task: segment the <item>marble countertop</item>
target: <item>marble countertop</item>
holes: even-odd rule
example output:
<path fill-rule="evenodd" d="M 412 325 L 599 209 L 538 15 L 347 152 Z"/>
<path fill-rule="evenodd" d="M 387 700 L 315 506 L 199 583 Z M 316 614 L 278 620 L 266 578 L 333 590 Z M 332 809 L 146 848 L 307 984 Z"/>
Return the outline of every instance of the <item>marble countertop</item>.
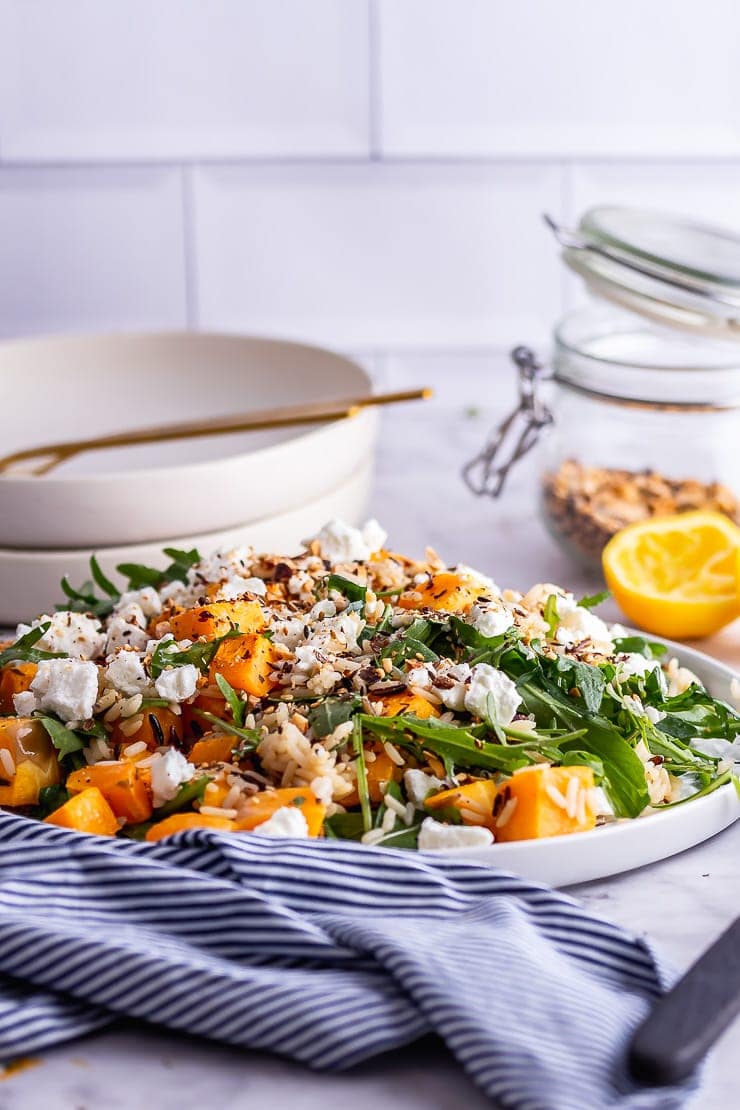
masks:
<path fill-rule="evenodd" d="M 206 1107 L 235 1110 L 269 1102 L 296 1110 L 318 1110 L 330 1103 L 366 1110 L 382 1105 L 405 1110 L 452 1110 L 464 1104 L 469 1110 L 490 1106 L 438 1043 L 424 1042 L 395 1057 L 385 1057 L 348 1074 L 324 1076 L 282 1061 L 147 1029 L 123 1026 L 44 1054 L 37 1064 L 0 1082 L 0 1110 L 131 1110 L 146 1105 L 161 1110 L 202 1110 Z M 428 542 L 450 562 L 461 561 L 485 571 L 503 585 L 525 587 L 536 581 L 555 581 L 585 593 L 594 586 L 557 549 L 533 513 L 534 459 L 523 464 L 501 503 L 481 503 L 466 491 L 458 477 L 461 464 L 478 446 L 493 415 L 487 411 L 470 412 L 443 387 L 441 399 L 416 410 L 401 409 L 384 414 L 371 509 L 389 531 L 396 549 L 420 552 Z M 740 823 L 706 843 L 666 861 L 617 877 L 571 888 L 571 893 L 593 910 L 650 939 L 678 968 L 685 968 L 733 920 L 740 906 Z M 737 1104 L 736 1062 L 740 1057 L 740 1022 L 727 1032 L 711 1058 L 703 1090 L 696 1103 L 704 1110 L 725 1110 Z M 740 668 L 740 632 L 736 626 L 701 647 Z"/>

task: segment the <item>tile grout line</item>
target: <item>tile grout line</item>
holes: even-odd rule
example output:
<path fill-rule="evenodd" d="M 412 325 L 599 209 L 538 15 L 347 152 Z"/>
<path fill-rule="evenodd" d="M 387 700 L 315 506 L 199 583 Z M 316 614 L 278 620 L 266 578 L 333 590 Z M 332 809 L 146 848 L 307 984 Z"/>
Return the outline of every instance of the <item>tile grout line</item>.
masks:
<path fill-rule="evenodd" d="M 197 254 L 195 244 L 195 204 L 193 174 L 194 170 L 192 165 L 184 165 L 180 167 L 181 179 L 181 188 L 184 282 L 186 317 L 188 330 L 198 330 L 200 325 L 200 307 L 198 302 L 197 277 L 196 271 L 197 263 Z"/>

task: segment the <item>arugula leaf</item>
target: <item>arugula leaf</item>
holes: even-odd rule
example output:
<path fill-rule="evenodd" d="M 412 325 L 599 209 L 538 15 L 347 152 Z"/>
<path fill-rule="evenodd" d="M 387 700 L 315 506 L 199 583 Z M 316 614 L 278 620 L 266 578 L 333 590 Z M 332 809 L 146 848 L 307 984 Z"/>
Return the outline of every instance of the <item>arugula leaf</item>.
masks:
<path fill-rule="evenodd" d="M 39 792 L 39 800 L 35 815 L 40 820 L 44 819 L 70 799 L 70 792 L 63 786 L 58 784 L 41 788 Z"/>
<path fill-rule="evenodd" d="M 53 745 L 59 753 L 59 760 L 72 753 L 81 750 L 85 745 L 83 739 L 76 733 L 54 718 L 46 716 L 37 717 L 49 736 Z"/>
<path fill-rule="evenodd" d="M 44 635 L 50 627 L 50 622 L 46 622 L 22 636 L 13 644 L 0 651 L 0 668 L 12 662 L 32 662 L 37 663 L 45 659 L 50 659 L 64 657 L 65 653 L 61 652 L 49 652 L 33 647 Z"/>
<path fill-rule="evenodd" d="M 605 773 L 603 761 L 599 758 L 591 753 L 574 749 L 565 752 L 560 762 L 564 766 L 590 766 L 594 774 L 595 783 L 599 784 L 603 780 Z"/>
<path fill-rule="evenodd" d="M 611 595 L 611 591 L 607 589 L 593 595 L 587 595 L 578 600 L 577 605 L 583 608 L 591 609 L 596 607 L 608 599 Z"/>
<path fill-rule="evenodd" d="M 648 641 L 643 637 L 634 635 L 631 636 L 614 639 L 614 651 L 617 653 L 636 653 L 644 655 L 647 659 L 658 659 L 665 655 L 668 649 L 665 645 L 654 641 Z"/>
<path fill-rule="evenodd" d="M 240 738 L 242 742 L 238 747 L 241 753 L 254 750 L 262 739 L 262 734 L 257 730 L 242 728 L 218 717 L 214 714 L 204 710 L 195 708 L 193 712 L 198 717 L 217 727 L 222 731 Z"/>
<path fill-rule="evenodd" d="M 367 592 L 367 587 L 345 577 L 337 574 L 331 574 L 326 581 L 326 587 L 327 591 L 334 590 L 340 593 L 344 596 L 351 602 L 360 602 L 364 603 Z"/>
<path fill-rule="evenodd" d="M 231 685 L 221 673 L 216 673 L 216 683 L 224 697 L 231 710 L 234 723 L 237 727 L 242 728 L 244 724 L 244 720 L 246 713 L 246 703 L 239 697 L 237 693 Z"/>
<path fill-rule="evenodd" d="M 188 571 L 203 559 L 197 549 L 185 550 L 174 548 L 165 548 L 162 552 L 172 560 L 169 565 L 162 570 L 135 563 L 124 563 L 117 566 L 118 572 L 128 578 L 128 590 L 137 590 L 147 586 L 157 588 L 171 581 L 179 581 L 186 582 Z"/>
<path fill-rule="evenodd" d="M 372 815 L 364 753 L 364 747 L 362 721 L 357 715 L 354 719 L 353 747 L 356 758 L 356 767 L 357 789 L 361 810 L 364 832 L 370 831 L 372 825 Z"/>
<path fill-rule="evenodd" d="M 139 564 L 129 563 L 123 563 L 116 566 L 117 571 L 128 579 L 127 590 L 138 590 L 148 586 L 157 588 L 165 583 L 163 572 Z"/>
<path fill-rule="evenodd" d="M 380 653 L 379 659 L 389 658 L 394 666 L 399 666 L 408 660 L 419 656 L 425 661 L 436 661 L 440 656 L 428 645 L 445 630 L 446 626 L 439 623 L 417 618 L 412 623 L 403 633 L 390 642 Z"/>
<path fill-rule="evenodd" d="M 410 748 L 419 757 L 424 749 L 442 758 L 447 766 L 512 771 L 532 763 L 534 758 L 527 751 L 537 747 L 536 737 L 531 744 L 502 745 L 484 741 L 480 734 L 485 730 L 481 727 L 469 728 L 440 724 L 432 720 L 422 720 L 412 715 L 398 715 L 392 718 L 385 718 L 362 715 L 360 719 L 364 727 L 373 732 L 391 737 L 396 745 Z M 419 739 L 419 743 L 409 742 L 404 737 L 404 731 Z"/>
<path fill-rule="evenodd" d="M 329 837 L 341 839 L 360 840 L 365 832 L 363 818 L 361 812 L 353 812 L 338 813 L 326 819 L 324 825 L 326 833 Z"/>
<path fill-rule="evenodd" d="M 551 593 L 546 600 L 543 614 L 545 622 L 547 623 L 549 632 L 549 637 L 554 638 L 560 619 L 557 606 L 557 595 Z"/>
<path fill-rule="evenodd" d="M 418 837 L 421 826 L 420 822 L 407 827 L 403 825 L 388 834 L 376 842 L 373 846 L 377 847 L 405 849 L 412 849 L 417 847 L 418 843 Z"/>
<path fill-rule="evenodd" d="M 329 735 L 341 724 L 350 720 L 361 705 L 361 698 L 357 696 L 348 698 L 330 697 L 311 707 L 308 712 L 308 719 L 316 737 L 323 738 Z"/>
<path fill-rule="evenodd" d="M 155 810 L 157 820 L 162 819 L 179 811 L 197 800 L 202 800 L 207 785 L 213 778 L 209 775 L 204 775 L 182 785 L 173 799 Z"/>
<path fill-rule="evenodd" d="M 605 677 L 599 667 L 588 664 L 568 656 L 558 656 L 555 666 L 555 672 L 558 677 L 564 679 L 568 690 L 575 688 L 580 691 L 583 704 L 588 713 L 595 714 L 600 709 L 606 684 Z"/>
<path fill-rule="evenodd" d="M 538 724 L 544 727 L 554 721 L 568 728 L 582 728 L 586 730 L 580 738 L 563 742 L 563 750 L 587 751 L 601 759 L 604 767 L 604 787 L 617 816 L 637 817 L 649 803 L 643 765 L 630 743 L 610 721 L 598 716 L 585 716 L 578 712 L 574 700 L 568 698 L 556 687 L 550 688 L 545 678 L 539 686 L 527 681 L 518 683 L 518 688 L 527 711 L 533 714 Z"/>
<path fill-rule="evenodd" d="M 165 668 L 182 666 L 193 664 L 202 674 L 207 671 L 219 647 L 224 641 L 242 635 L 238 629 L 232 629 L 222 636 L 210 641 L 197 641 L 185 649 L 179 650 L 174 639 L 161 640 L 151 655 L 150 670 L 152 678 L 156 680 Z"/>
<path fill-rule="evenodd" d="M 92 555 L 90 559 L 90 568 L 93 580 L 109 597 L 115 601 L 119 600 L 121 595 L 120 592 L 112 582 L 106 577 L 101 568 L 95 555 Z"/>

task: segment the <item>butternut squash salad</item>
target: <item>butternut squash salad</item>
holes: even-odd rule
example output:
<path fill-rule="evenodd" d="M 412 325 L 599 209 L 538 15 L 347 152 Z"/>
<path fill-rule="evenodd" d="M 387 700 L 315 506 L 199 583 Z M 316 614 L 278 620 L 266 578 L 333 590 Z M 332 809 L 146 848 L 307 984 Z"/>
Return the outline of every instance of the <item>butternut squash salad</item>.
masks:
<path fill-rule="evenodd" d="M 376 521 L 359 530 L 333 520 L 294 558 L 233 549 L 204 559 L 197 551 L 168 550 L 165 570 L 122 564 L 120 589 L 91 561 L 91 581 L 76 589 L 64 580 L 65 605 L 19 629 L 0 655 L 0 805 L 81 832 L 155 840 L 194 826 L 271 836 L 328 836 L 398 847 L 447 848 L 575 833 L 693 799 L 730 781 L 740 718 L 731 706 L 714 699 L 662 646 L 608 627 L 592 610 L 602 597 L 577 598 L 555 585 L 538 584 L 525 593 L 500 589 L 488 578 L 465 566 L 446 567 L 430 549 L 421 562 L 389 551 Z"/>

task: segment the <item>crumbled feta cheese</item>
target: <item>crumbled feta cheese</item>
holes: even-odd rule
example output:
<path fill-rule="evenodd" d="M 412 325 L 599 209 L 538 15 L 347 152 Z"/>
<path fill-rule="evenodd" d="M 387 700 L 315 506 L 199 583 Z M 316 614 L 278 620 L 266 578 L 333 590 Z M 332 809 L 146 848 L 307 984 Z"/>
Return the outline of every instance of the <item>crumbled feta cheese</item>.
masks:
<path fill-rule="evenodd" d="M 579 605 L 571 594 L 562 595 L 556 593 L 557 602 L 556 604 L 559 622 L 555 637 L 557 642 L 565 646 L 582 641 L 587 638 L 598 644 L 612 645 L 612 636 L 606 623 L 588 609 Z"/>
<path fill-rule="evenodd" d="M 237 547 L 229 549 L 217 551 L 202 560 L 189 569 L 187 576 L 188 584 L 192 587 L 201 587 L 205 583 L 217 583 L 238 578 L 245 579 L 249 577 L 249 572 L 254 559 L 254 553 L 252 549 L 247 547 Z"/>
<path fill-rule="evenodd" d="M 417 809 L 421 810 L 426 797 L 432 792 L 437 792 L 444 786 L 441 779 L 417 769 L 410 769 L 404 772 L 403 778 L 407 796 Z"/>
<path fill-rule="evenodd" d="M 299 644 L 305 641 L 304 630 L 306 627 L 306 621 L 301 617 L 296 617 L 272 621 L 271 630 L 274 642 L 283 644 L 292 650 Z"/>
<path fill-rule="evenodd" d="M 235 577 L 230 580 L 220 585 L 216 597 L 217 600 L 233 600 L 241 597 L 246 593 L 250 593 L 254 595 L 262 596 L 266 596 L 266 586 L 265 581 L 257 577 Z"/>
<path fill-rule="evenodd" d="M 65 723 L 72 721 L 83 721 L 92 717 L 98 694 L 98 668 L 93 662 L 62 658 L 40 661 L 30 689 L 37 699 L 37 708 L 56 715 Z"/>
<path fill-rule="evenodd" d="M 639 653 L 626 653 L 621 656 L 617 665 L 618 678 L 628 678 L 632 676 L 644 677 L 652 671 L 656 669 L 660 669 L 660 664 L 658 660 L 650 659 Z"/>
<path fill-rule="evenodd" d="M 162 603 L 158 593 L 151 585 L 138 590 L 125 591 L 114 606 L 113 613 L 118 614 L 132 605 L 136 605 L 147 620 L 160 614 L 162 610 Z"/>
<path fill-rule="evenodd" d="M 146 628 L 136 623 L 131 623 L 120 616 L 113 616 L 110 620 L 107 628 L 106 655 L 110 656 L 120 648 L 125 647 L 130 647 L 137 651 L 145 650 L 148 640 L 148 635 Z"/>
<path fill-rule="evenodd" d="M 308 837 L 308 826 L 305 817 L 298 806 L 283 806 L 275 811 L 266 821 L 255 827 L 253 831 L 265 836 L 278 838 L 283 837 L 304 838 Z"/>
<path fill-rule="evenodd" d="M 418 848 L 423 851 L 428 850 L 467 848 L 487 846 L 493 843 L 494 837 L 490 831 L 482 826 L 446 825 L 428 816 L 422 823 L 418 839 Z"/>
<path fill-rule="evenodd" d="M 323 618 L 334 617 L 337 612 L 336 606 L 333 601 L 326 599 L 316 603 L 309 612 L 309 619 L 314 620 L 318 620 Z"/>
<path fill-rule="evenodd" d="M 379 551 L 383 548 L 388 536 L 386 532 L 375 518 L 371 518 L 365 524 L 362 529 L 362 537 L 365 544 L 369 550 L 371 555 Z"/>
<path fill-rule="evenodd" d="M 465 696 L 465 708 L 472 714 L 483 719 L 489 718 L 494 724 L 502 726 L 510 724 L 514 717 L 521 702 L 521 697 L 513 681 L 503 672 L 484 662 L 473 667 L 471 681 Z"/>
<path fill-rule="evenodd" d="M 415 666 L 407 672 L 406 677 L 405 675 L 407 687 L 415 686 L 425 689 L 431 687 L 432 679 L 428 669 L 424 666 Z"/>
<path fill-rule="evenodd" d="M 20 717 L 29 717 L 35 712 L 37 705 L 37 700 L 35 694 L 28 690 L 13 695 L 13 703 L 16 714 Z"/>
<path fill-rule="evenodd" d="M 192 664 L 165 668 L 155 681 L 155 688 L 158 695 L 168 701 L 179 703 L 186 700 L 195 694 L 199 675 L 198 669 Z"/>
<path fill-rule="evenodd" d="M 644 707 L 645 716 L 654 724 L 658 723 L 668 715 L 663 711 L 659 710 L 655 707 L 649 705 Z"/>
<path fill-rule="evenodd" d="M 474 628 L 484 636 L 493 637 L 500 635 L 513 626 L 514 622 L 513 616 L 508 610 L 485 607 L 475 604 L 470 612 L 470 622 Z"/>
<path fill-rule="evenodd" d="M 381 548 L 386 538 L 386 534 L 375 520 L 368 521 L 363 530 L 355 528 L 338 519 L 333 519 L 322 528 L 316 537 L 322 556 L 333 563 L 341 564 L 367 561 L 373 553 Z M 312 541 L 305 541 L 308 546 Z"/>
<path fill-rule="evenodd" d="M 111 660 L 106 667 L 105 674 L 108 684 L 126 695 L 131 696 L 139 692 L 150 683 L 141 658 L 136 652 L 120 650 Z"/>
<path fill-rule="evenodd" d="M 436 667 L 436 674 L 442 678 L 453 682 L 452 687 L 439 686 L 435 685 L 435 689 L 446 708 L 461 713 L 465 708 L 465 700 L 472 672 L 469 664 L 465 663 L 454 664 L 449 666 L 443 663 Z"/>
<path fill-rule="evenodd" d="M 82 660 L 89 660 L 101 655 L 105 645 L 105 635 L 102 630 L 100 621 L 85 614 L 72 611 L 60 611 L 51 616 L 43 615 L 29 625 L 19 624 L 16 631 L 16 639 L 49 622 L 49 628 L 35 645 L 39 650 L 63 653 L 71 658 Z"/>
<path fill-rule="evenodd" d="M 195 768 L 177 749 L 171 748 L 162 753 L 156 753 L 150 764 L 151 784 L 153 795 L 153 803 L 156 808 L 173 799 L 176 795 L 181 785 L 191 780 L 195 773 Z"/>

